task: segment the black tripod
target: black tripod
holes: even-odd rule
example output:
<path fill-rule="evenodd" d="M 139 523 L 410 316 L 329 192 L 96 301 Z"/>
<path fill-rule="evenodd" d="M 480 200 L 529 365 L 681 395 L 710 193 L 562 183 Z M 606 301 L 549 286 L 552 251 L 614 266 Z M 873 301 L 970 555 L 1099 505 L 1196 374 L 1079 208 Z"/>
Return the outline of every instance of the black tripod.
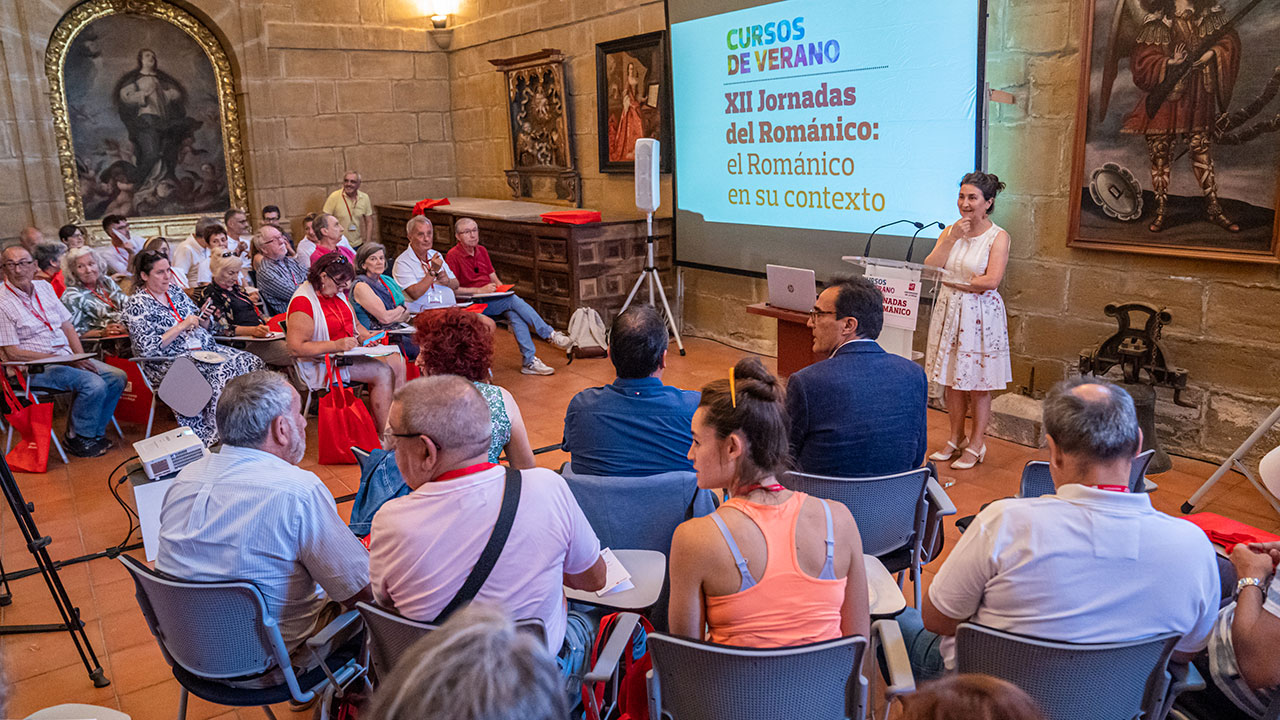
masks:
<path fill-rule="evenodd" d="M 79 609 L 74 606 L 57 572 L 57 567 L 48 554 L 47 547 L 52 541 L 51 537 L 41 535 L 32 516 L 34 505 L 25 501 L 10 468 L 4 458 L 0 455 L 0 481 L 7 503 L 22 533 L 28 549 L 36 561 L 36 567 L 43 577 L 62 618 L 62 623 L 0 626 L 0 635 L 54 632 L 64 630 L 68 632 L 95 687 L 106 687 L 109 683 L 85 633 Z M 0 564 L 0 605 L 8 605 L 12 600 L 8 576 Z M 27 573 L 15 573 L 16 577 Z"/>

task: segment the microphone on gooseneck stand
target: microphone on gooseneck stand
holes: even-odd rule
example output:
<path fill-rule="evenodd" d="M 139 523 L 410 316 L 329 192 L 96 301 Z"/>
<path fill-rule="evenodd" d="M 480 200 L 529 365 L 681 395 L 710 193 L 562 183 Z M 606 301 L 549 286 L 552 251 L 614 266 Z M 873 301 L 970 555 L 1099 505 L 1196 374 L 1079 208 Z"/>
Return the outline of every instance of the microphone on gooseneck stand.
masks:
<path fill-rule="evenodd" d="M 903 219 L 884 224 L 874 229 L 868 238 L 864 252 L 864 257 L 869 257 L 870 253 L 872 240 L 876 234 L 881 230 L 899 224 L 911 224 L 918 228 L 923 226 L 919 223 L 911 220 Z"/>
<path fill-rule="evenodd" d="M 941 230 L 947 227 L 941 222 L 937 221 L 922 225 L 917 224 L 917 228 L 916 232 L 912 237 L 908 249 L 906 257 L 906 262 L 911 262 L 911 257 L 913 250 L 914 243 L 917 237 L 923 230 L 931 228 L 935 226 Z"/>

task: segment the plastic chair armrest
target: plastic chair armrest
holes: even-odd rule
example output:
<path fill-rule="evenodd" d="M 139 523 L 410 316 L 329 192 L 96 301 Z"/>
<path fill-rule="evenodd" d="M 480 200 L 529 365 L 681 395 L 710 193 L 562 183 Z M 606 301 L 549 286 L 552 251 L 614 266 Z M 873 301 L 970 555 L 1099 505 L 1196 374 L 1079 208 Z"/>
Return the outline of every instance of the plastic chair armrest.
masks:
<path fill-rule="evenodd" d="M 340 615 L 325 626 L 320 632 L 306 640 L 307 648 L 314 650 L 321 649 L 337 640 L 336 644 L 340 645 L 353 637 L 363 626 L 358 610 L 348 610 Z"/>
<path fill-rule="evenodd" d="M 893 620 L 877 620 L 872 625 L 872 632 L 877 636 L 885 658 L 889 676 L 886 680 L 887 684 L 885 691 L 886 699 L 914 692 L 916 688 L 909 658 L 899 625 Z"/>
<path fill-rule="evenodd" d="M 632 634 L 639 623 L 640 615 L 628 612 L 620 615 L 593 667 L 583 678 L 584 682 L 597 682 L 606 681 L 612 678 L 618 667 L 624 650 L 630 646 Z"/>
<path fill-rule="evenodd" d="M 954 515 L 957 513 L 956 507 L 942 487 L 934 477 L 930 477 L 926 485 L 926 496 L 933 512 L 938 517 Z"/>

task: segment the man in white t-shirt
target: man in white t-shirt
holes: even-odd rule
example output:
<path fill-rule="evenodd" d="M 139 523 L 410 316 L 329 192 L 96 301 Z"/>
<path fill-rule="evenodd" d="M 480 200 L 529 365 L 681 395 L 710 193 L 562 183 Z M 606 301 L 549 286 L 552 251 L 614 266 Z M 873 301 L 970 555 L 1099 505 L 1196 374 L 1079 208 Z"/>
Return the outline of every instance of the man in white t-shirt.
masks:
<path fill-rule="evenodd" d="M 432 622 L 453 599 L 476 564 L 496 524 L 504 494 L 506 474 L 504 467 L 487 462 L 492 425 L 487 401 L 471 382 L 456 376 L 431 376 L 410 381 L 397 393 L 389 414 L 388 437 L 410 494 L 387 501 L 374 516 L 371 533 L 370 578 L 376 600 L 410 618 Z M 549 649 L 559 652 L 566 632 L 567 612 L 563 587 L 597 591 L 605 585 L 606 571 L 597 537 L 562 477 L 549 469 L 535 468 L 521 471 L 521 491 L 513 525 L 498 558 L 474 600 L 498 605 L 515 619 L 541 619 L 546 629 Z"/>
<path fill-rule="evenodd" d="M 226 230 L 228 251 L 241 257 L 243 266 L 248 269 L 251 265 L 252 241 L 252 230 L 245 211 L 237 208 L 232 208 L 224 213 L 223 224 Z"/>
<path fill-rule="evenodd" d="M 1059 383 L 1044 400 L 1043 411 L 1056 494 L 1037 498 L 998 500 L 981 511 L 947 558 L 925 594 L 922 616 L 911 609 L 899 617 L 918 681 L 955 668 L 955 630 L 960 623 L 969 622 L 1042 639 L 1083 643 L 1119 642 L 1172 631 L 1181 635 L 1174 656 L 1185 661 L 1205 646 L 1217 615 L 1221 592 L 1215 552 L 1204 533 L 1196 526 L 1153 509 L 1148 495 L 1127 492 L 1131 463 L 1142 442 L 1132 399 L 1122 388 L 1093 378 L 1080 378 Z"/>
<path fill-rule="evenodd" d="M 132 274 L 131 263 L 132 259 L 143 247 L 145 239 L 131 231 L 128 217 L 113 214 L 103 217 L 102 227 L 110 243 L 100 246 L 93 249 L 107 269 L 109 275 L 128 275 Z"/>
<path fill-rule="evenodd" d="M 458 282 L 442 254 L 433 249 L 433 225 L 424 215 L 415 215 L 407 222 L 406 231 L 409 246 L 394 262 L 392 273 L 395 280 L 402 288 L 406 296 L 406 307 L 413 312 L 456 304 L 455 291 L 458 287 Z"/>
<path fill-rule="evenodd" d="M 215 219 L 202 218 L 198 223 L 193 234 L 173 248 L 173 255 L 170 261 L 171 267 L 177 274 L 186 278 L 189 287 L 193 288 L 211 282 L 210 264 L 212 253 L 207 238 L 215 234 L 225 234 L 225 230 Z"/>

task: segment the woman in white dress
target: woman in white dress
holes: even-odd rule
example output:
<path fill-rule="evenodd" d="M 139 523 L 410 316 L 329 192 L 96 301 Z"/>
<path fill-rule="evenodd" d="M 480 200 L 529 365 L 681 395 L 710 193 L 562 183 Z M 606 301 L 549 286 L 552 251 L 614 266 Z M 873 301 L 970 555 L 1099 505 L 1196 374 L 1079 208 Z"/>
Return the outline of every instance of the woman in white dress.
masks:
<path fill-rule="evenodd" d="M 997 290 L 1006 269 L 1010 241 L 1008 233 L 989 220 L 997 193 L 1006 187 L 995 175 L 975 171 L 962 178 L 958 200 L 961 218 L 945 229 L 924 263 L 945 268 L 944 281 L 933 310 L 928 337 L 926 372 L 930 381 L 944 386 L 951 431 L 946 447 L 930 456 L 930 460 L 945 461 L 958 457 L 950 466 L 959 470 L 972 468 L 985 458 L 985 434 L 990 414 L 991 391 L 1003 389 L 1012 379 L 1005 305 Z M 972 411 L 972 430 L 965 436 L 966 416 Z"/>

